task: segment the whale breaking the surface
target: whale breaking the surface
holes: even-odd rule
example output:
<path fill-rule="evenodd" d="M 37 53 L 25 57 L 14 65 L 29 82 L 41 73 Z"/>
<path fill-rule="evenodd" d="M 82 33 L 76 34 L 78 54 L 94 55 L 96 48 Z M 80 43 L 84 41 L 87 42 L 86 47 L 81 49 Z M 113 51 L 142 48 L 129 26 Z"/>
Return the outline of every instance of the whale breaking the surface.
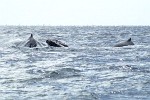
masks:
<path fill-rule="evenodd" d="M 130 45 L 134 45 L 134 44 L 131 39 L 130 37 L 127 41 L 122 42 L 115 45 L 113 46 L 116 47 L 121 47 Z"/>
<path fill-rule="evenodd" d="M 28 40 L 26 44 L 23 46 L 27 47 L 31 47 L 30 48 L 38 46 L 37 45 L 37 41 L 33 38 L 33 34 L 32 33 Z"/>
<path fill-rule="evenodd" d="M 58 40 L 53 40 L 50 39 L 46 40 L 46 42 L 49 46 L 58 47 L 67 47 L 69 46 L 65 44 Z"/>

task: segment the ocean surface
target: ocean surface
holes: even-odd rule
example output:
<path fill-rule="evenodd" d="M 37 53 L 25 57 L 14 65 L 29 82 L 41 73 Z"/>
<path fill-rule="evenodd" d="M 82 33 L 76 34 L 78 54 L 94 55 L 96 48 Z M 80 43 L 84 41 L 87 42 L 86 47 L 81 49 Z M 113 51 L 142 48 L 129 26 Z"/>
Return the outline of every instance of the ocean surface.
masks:
<path fill-rule="evenodd" d="M 0 100 L 150 100 L 150 26 L 0 26 Z M 70 47 L 48 47 L 45 41 L 48 39 L 56 39 L 62 41 Z M 38 42 L 42 44 L 34 48 L 24 47 L 24 44 L 28 39 L 31 33 Z M 135 45 L 123 47 L 112 47 L 119 42 L 125 41 L 131 37 Z"/>

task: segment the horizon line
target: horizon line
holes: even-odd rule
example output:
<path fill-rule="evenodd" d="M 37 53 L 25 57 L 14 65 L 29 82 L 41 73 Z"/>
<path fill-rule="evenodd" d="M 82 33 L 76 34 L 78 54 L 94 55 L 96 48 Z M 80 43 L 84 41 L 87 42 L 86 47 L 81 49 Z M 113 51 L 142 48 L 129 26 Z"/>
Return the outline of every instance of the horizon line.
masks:
<path fill-rule="evenodd" d="M 50 25 L 43 24 L 39 24 L 33 25 L 35 24 L 28 25 L 20 24 L 16 25 L 18 24 L 15 25 L 11 24 L 6 24 L 4 25 L 0 25 L 1 26 L 82 26 L 80 27 L 85 26 L 150 26 L 150 25 L 51 25 L 49 24 Z"/>

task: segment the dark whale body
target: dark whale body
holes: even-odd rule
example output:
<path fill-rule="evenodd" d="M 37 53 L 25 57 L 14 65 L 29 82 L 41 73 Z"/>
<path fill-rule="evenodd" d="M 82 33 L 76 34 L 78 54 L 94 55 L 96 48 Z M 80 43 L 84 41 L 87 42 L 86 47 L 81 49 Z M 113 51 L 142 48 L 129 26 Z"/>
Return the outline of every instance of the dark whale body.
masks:
<path fill-rule="evenodd" d="M 50 46 L 57 47 L 67 47 L 69 46 L 65 44 L 60 41 L 56 40 L 52 40 L 48 39 L 47 41 L 46 39 L 46 43 Z"/>
<path fill-rule="evenodd" d="M 25 47 L 30 47 L 30 48 L 38 46 L 37 45 L 37 41 L 33 38 L 33 34 L 31 34 L 31 35 L 28 40 L 28 41 L 25 45 Z"/>
<path fill-rule="evenodd" d="M 130 45 L 134 45 L 134 44 L 131 40 L 131 39 L 130 37 L 127 41 L 116 44 L 114 47 L 121 47 Z"/>

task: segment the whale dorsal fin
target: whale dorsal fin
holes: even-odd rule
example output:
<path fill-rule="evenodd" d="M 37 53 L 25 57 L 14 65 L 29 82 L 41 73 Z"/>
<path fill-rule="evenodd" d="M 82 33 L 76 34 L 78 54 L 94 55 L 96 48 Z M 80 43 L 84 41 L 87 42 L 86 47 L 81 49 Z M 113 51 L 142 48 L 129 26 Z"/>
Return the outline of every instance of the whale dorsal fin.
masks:
<path fill-rule="evenodd" d="M 34 37 L 33 36 L 33 34 L 31 34 L 30 38 Z"/>
<path fill-rule="evenodd" d="M 130 38 L 126 41 L 129 42 L 131 41 L 131 38 Z"/>
<path fill-rule="evenodd" d="M 31 34 L 29 38 L 29 40 L 33 38 L 33 34 Z"/>

